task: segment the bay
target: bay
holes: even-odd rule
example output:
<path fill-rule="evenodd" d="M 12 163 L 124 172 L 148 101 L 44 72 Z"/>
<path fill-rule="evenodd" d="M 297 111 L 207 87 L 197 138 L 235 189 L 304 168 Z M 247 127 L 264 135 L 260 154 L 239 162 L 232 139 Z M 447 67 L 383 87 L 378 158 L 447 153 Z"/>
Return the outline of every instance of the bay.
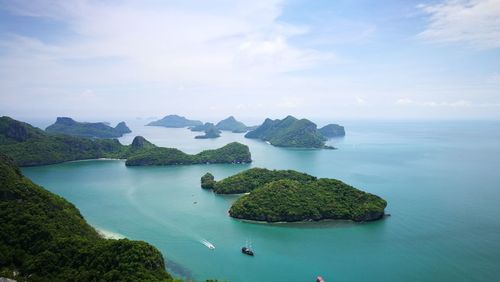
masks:
<path fill-rule="evenodd" d="M 500 277 L 500 184 L 500 123 L 487 121 L 392 122 L 382 121 L 345 121 L 347 136 L 328 141 L 339 150 L 317 150 L 277 148 L 257 140 L 245 139 L 242 134 L 223 132 L 221 139 L 193 139 L 198 134 L 188 130 L 144 126 L 139 121 L 126 121 L 134 132 L 119 139 L 122 143 L 129 144 L 135 135 L 142 135 L 158 146 L 175 147 L 190 153 L 222 146 L 235 140 L 250 146 L 254 163 L 247 165 L 204 165 L 149 167 L 126 167 L 123 160 L 90 160 L 38 167 L 22 168 L 23 172 L 36 183 L 74 203 L 93 226 L 115 235 L 149 242 L 161 250 L 167 260 L 167 267 L 175 276 L 199 280 L 210 278 L 232 281 L 314 281 L 318 274 L 328 281 L 495 281 Z M 200 176 L 210 171 L 218 180 L 251 167 L 264 167 L 272 169 L 293 169 L 321 177 L 337 178 L 362 190 L 379 195 L 388 201 L 387 212 L 393 215 L 380 221 L 367 223 L 333 222 L 283 224 L 265 224 L 242 222 L 229 217 L 226 212 L 237 196 L 219 196 L 200 188 Z M 256 254 L 250 257 L 241 254 L 240 249 L 249 240 Z M 211 250 L 202 244 L 203 239 L 213 243 L 217 249 Z"/>

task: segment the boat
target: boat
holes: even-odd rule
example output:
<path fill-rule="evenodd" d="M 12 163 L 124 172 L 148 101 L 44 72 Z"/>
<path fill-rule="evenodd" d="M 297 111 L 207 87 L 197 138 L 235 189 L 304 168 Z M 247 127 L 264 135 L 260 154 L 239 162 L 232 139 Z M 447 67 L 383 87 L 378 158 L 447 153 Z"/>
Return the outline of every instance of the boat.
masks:
<path fill-rule="evenodd" d="M 317 276 L 316 281 L 319 282 L 324 282 L 324 280 L 321 276 Z"/>
<path fill-rule="evenodd" d="M 250 256 L 254 256 L 254 254 L 252 250 L 250 248 L 246 247 L 242 247 L 241 252 L 245 254 Z"/>
<path fill-rule="evenodd" d="M 203 240 L 202 243 L 203 244 L 207 247 L 212 250 L 215 249 L 215 246 L 211 243 L 206 240 Z"/>
<path fill-rule="evenodd" d="M 242 247 L 241 251 L 242 253 L 250 256 L 254 256 L 254 253 L 251 248 L 251 242 L 250 245 L 248 240 L 247 239 L 246 244 L 244 247 Z"/>

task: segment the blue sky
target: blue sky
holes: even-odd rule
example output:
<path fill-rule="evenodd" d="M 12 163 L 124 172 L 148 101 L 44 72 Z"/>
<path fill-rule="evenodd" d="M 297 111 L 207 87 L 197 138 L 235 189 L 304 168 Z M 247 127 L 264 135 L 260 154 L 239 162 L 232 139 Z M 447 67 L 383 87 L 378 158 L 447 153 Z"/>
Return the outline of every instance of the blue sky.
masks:
<path fill-rule="evenodd" d="M 174 113 L 200 118 L 220 118 L 231 114 L 241 118 L 281 117 L 291 114 L 302 117 L 338 120 L 351 119 L 500 119 L 500 0 L 396 1 L 392 0 L 326 1 L 279 0 L 263 1 L 47 1 L 0 1 L 0 114 L 23 118 L 53 117 L 63 115 L 84 119 L 104 119 L 159 116 Z"/>

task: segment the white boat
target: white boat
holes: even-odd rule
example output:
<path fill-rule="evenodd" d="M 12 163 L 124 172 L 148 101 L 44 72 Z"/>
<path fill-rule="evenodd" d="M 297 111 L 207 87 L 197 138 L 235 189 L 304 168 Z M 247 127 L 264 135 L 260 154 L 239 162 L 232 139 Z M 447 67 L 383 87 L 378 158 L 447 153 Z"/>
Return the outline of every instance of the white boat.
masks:
<path fill-rule="evenodd" d="M 215 249 L 215 246 L 211 243 L 206 240 L 203 240 L 200 242 L 210 249 Z"/>

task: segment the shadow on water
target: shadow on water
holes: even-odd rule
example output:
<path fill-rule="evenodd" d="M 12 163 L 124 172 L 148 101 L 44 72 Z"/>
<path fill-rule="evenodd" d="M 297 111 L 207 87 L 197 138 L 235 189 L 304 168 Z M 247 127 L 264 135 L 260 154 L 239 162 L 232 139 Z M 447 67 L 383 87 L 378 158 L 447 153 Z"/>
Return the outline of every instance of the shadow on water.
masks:
<path fill-rule="evenodd" d="M 187 281 L 190 281 L 194 279 L 194 277 L 190 270 L 180 264 L 168 259 L 165 259 L 166 263 L 167 270 L 176 277 L 181 277 Z"/>
<path fill-rule="evenodd" d="M 337 220 L 329 219 L 317 221 L 309 221 L 287 222 L 277 222 L 273 223 L 239 219 L 232 219 L 233 221 L 242 223 L 247 224 L 251 224 L 255 225 L 272 227 L 285 228 L 293 228 L 316 229 L 341 228 L 357 227 L 364 226 L 362 227 L 378 228 L 383 226 L 385 222 L 390 219 L 390 216 L 384 216 L 384 218 L 375 221 L 365 222 L 356 222 L 349 220 Z"/>

